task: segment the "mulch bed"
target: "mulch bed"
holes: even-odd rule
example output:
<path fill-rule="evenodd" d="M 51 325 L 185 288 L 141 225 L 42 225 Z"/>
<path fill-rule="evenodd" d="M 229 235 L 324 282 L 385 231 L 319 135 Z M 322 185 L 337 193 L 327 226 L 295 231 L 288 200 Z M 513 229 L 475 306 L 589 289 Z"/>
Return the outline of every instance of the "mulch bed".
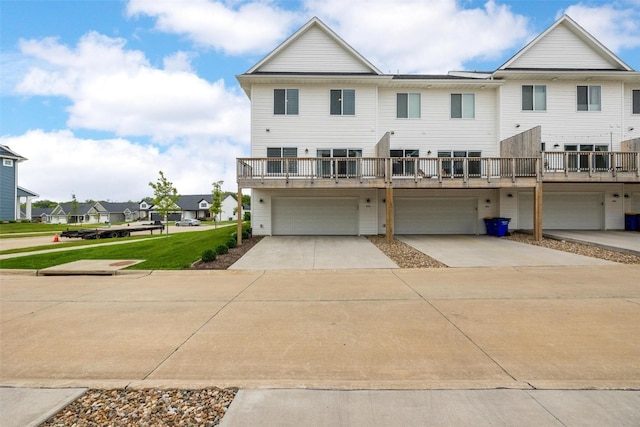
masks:
<path fill-rule="evenodd" d="M 249 250 L 262 239 L 262 236 L 253 236 L 248 239 L 243 239 L 241 247 L 230 248 L 228 254 L 218 255 L 214 261 L 208 262 L 198 261 L 193 264 L 190 269 L 195 270 L 225 270 L 239 259 Z"/>

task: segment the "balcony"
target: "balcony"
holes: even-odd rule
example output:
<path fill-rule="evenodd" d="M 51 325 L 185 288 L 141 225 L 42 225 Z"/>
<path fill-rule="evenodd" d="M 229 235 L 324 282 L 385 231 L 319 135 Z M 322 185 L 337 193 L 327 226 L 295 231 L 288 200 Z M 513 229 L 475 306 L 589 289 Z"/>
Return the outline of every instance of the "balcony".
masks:
<path fill-rule="evenodd" d="M 480 188 L 533 187 L 538 182 L 640 182 L 640 152 L 542 152 L 541 157 L 515 158 L 492 158 L 484 157 L 472 158 L 365 158 L 359 157 L 341 158 L 237 158 L 237 182 L 241 188 L 382 188 L 390 186 L 397 188 Z"/>
<path fill-rule="evenodd" d="M 241 158 L 237 159 L 237 180 L 240 187 L 245 188 L 383 188 L 391 185 L 396 188 L 498 188 L 508 186 L 534 186 L 539 176 L 539 158 L 347 158 Z"/>

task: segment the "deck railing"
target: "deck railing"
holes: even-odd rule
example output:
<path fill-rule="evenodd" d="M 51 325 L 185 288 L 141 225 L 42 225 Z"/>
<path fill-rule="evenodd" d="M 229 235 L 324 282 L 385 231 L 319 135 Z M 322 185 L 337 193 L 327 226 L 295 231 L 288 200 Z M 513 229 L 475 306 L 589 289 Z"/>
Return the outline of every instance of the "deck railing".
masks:
<path fill-rule="evenodd" d="M 586 152 L 568 151 L 562 152 L 542 152 L 542 165 L 541 176 L 560 173 L 566 176 L 577 173 L 588 174 L 588 176 L 601 175 L 606 175 L 614 177 L 621 173 L 625 173 L 631 175 L 640 176 L 640 152 L 597 152 L 590 151 Z"/>
<path fill-rule="evenodd" d="M 460 179 L 466 182 L 475 179 L 483 179 L 488 181 L 499 178 L 508 178 L 513 180 L 524 177 L 537 178 L 539 158 L 449 158 L 445 157 L 435 158 L 365 158 L 361 157 L 345 158 L 322 158 L 239 158 L 237 168 L 238 180 L 257 180 L 261 181 L 277 179 L 292 180 L 310 180 L 327 179 L 334 180 L 353 179 L 362 182 L 366 180 L 381 180 L 388 183 L 396 179 L 436 179 L 441 181 L 447 179 Z"/>

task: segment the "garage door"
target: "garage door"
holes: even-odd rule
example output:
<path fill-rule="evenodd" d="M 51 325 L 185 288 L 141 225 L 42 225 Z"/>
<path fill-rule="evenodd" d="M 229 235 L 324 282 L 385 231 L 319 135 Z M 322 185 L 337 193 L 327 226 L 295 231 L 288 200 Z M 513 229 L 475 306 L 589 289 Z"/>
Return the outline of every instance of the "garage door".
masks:
<path fill-rule="evenodd" d="M 394 230 L 396 234 L 475 234 L 477 221 L 476 204 L 476 198 L 396 198 L 395 203 Z"/>
<path fill-rule="evenodd" d="M 603 217 L 603 193 L 545 193 L 543 197 L 543 229 L 550 229 L 602 230 Z M 533 194 L 520 193 L 518 203 L 518 227 L 522 229 L 533 229 Z"/>
<path fill-rule="evenodd" d="M 358 198 L 274 198 L 272 208 L 272 234 L 277 235 L 358 235 Z"/>

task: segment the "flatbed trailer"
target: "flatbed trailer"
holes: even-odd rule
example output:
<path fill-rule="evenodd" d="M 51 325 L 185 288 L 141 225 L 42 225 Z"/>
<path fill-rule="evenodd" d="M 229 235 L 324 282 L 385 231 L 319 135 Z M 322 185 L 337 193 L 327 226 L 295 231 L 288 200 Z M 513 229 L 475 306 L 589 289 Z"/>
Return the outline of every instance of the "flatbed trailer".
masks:
<path fill-rule="evenodd" d="M 150 225 L 144 225 L 131 227 L 121 228 L 93 229 L 66 230 L 61 233 L 61 237 L 74 238 L 80 238 L 84 240 L 97 239 L 124 237 L 129 237 L 134 232 L 150 231 L 152 235 L 155 230 L 159 230 L 161 233 L 164 229 L 164 225 L 148 224 Z"/>

